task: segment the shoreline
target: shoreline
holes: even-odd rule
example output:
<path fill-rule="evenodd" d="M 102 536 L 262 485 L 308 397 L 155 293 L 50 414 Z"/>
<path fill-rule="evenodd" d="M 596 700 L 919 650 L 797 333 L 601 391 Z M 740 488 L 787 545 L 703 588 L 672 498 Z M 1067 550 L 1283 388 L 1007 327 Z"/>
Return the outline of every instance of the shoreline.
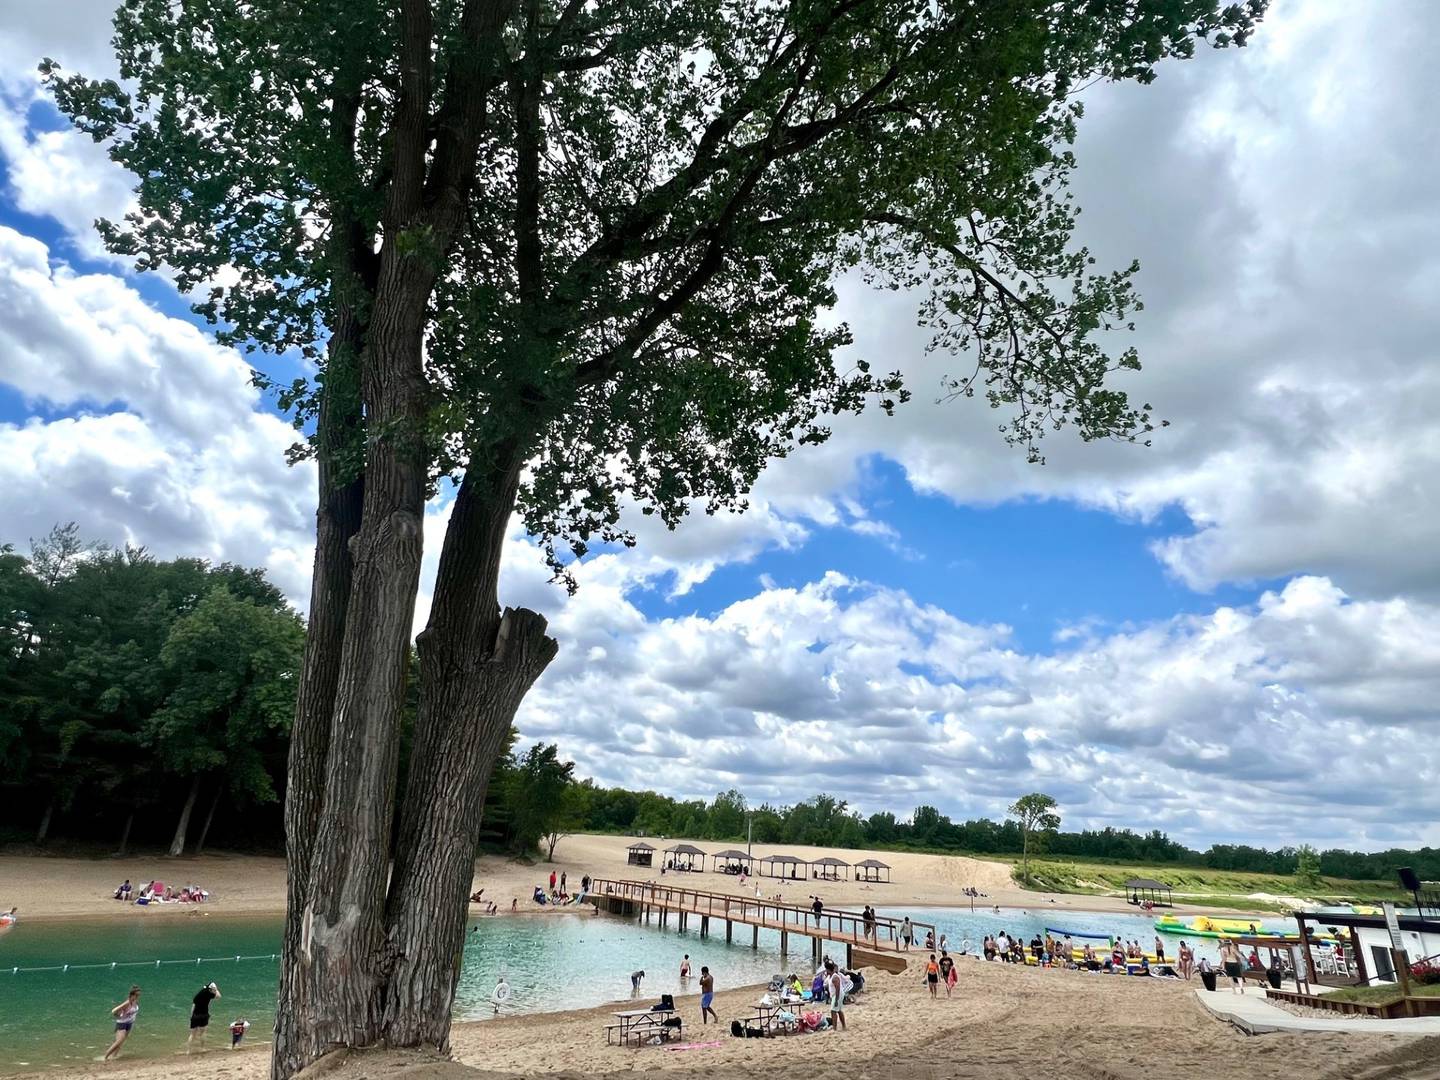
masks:
<path fill-rule="evenodd" d="M 442 1066 L 434 1055 L 379 1050 L 358 1054 L 325 1073 L 339 1080 L 392 1076 L 510 1078 L 549 1076 L 559 1080 L 671 1073 L 673 1080 L 747 1080 L 756 1075 L 801 1071 L 812 1080 L 847 1080 L 875 1076 L 905 1080 L 1030 1080 L 1039 1071 L 1127 1080 L 1149 1080 L 1162 1060 L 1171 1080 L 1229 1080 L 1271 1070 L 1281 1061 L 1287 1074 L 1320 1077 L 1402 1075 L 1419 1080 L 1439 1080 L 1434 1039 L 1365 1033 L 1277 1033 L 1253 1038 L 1208 1015 L 1194 999 L 1194 984 L 1021 967 L 975 960 L 962 964 L 954 996 L 931 999 L 915 976 L 870 972 L 865 992 L 849 1004 L 847 1031 L 759 1040 L 731 1038 L 728 1021 L 751 1013 L 762 983 L 720 988 L 715 998 L 721 1026 L 701 1027 L 695 993 L 674 995 L 685 1026 L 683 1052 L 651 1046 L 624 1048 L 606 1043 L 604 1032 L 624 998 L 588 1008 L 456 1021 L 451 1031 L 453 1065 Z M 13 1073 L 14 1080 L 61 1076 L 77 1080 L 171 1080 L 267 1080 L 270 1059 L 268 1042 L 256 1042 L 236 1053 L 217 1047 L 193 1058 L 182 1054 L 183 1029 L 177 1025 L 175 1053 Z"/>

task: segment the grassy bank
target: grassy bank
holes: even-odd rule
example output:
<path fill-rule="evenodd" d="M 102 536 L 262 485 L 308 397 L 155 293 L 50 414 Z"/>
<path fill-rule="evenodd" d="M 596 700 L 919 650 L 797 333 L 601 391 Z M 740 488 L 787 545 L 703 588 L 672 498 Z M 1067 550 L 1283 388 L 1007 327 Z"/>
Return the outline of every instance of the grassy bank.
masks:
<path fill-rule="evenodd" d="M 1401 999 L 1402 995 L 1398 984 L 1387 984 L 1378 986 L 1356 987 L 1346 987 L 1328 992 L 1325 996 L 1330 999 L 1356 1002 L 1374 1005 L 1384 1005 Z M 1412 996 L 1421 997 L 1440 997 L 1440 983 L 1428 984 L 1412 984 L 1411 989 Z"/>
<path fill-rule="evenodd" d="M 1136 877 L 1151 878 L 1166 883 L 1174 890 L 1175 899 L 1240 910 L 1289 910 L 1286 904 L 1248 898 L 1257 893 L 1312 899 L 1318 902 L 1376 902 L 1380 900 L 1404 901 L 1409 897 L 1396 885 L 1381 881 L 1322 878 L 1318 885 L 1301 887 L 1292 876 L 1171 865 L 1107 863 L 1031 858 L 1030 879 L 1026 887 L 1042 891 L 1088 895 L 1123 895 L 1126 881 Z M 1018 883 L 1020 859 L 1002 856 L 996 860 L 1009 863 Z"/>

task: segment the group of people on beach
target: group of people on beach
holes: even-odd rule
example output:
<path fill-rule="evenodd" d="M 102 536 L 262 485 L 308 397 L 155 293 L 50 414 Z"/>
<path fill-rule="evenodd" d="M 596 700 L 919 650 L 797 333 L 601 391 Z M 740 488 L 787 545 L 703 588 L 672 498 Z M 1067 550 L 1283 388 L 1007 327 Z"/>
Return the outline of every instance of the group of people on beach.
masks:
<path fill-rule="evenodd" d="M 210 1023 L 210 1003 L 222 996 L 217 983 L 212 981 L 201 987 L 193 997 L 186 1048 L 187 1053 L 203 1052 L 205 1035 Z M 104 1061 L 115 1058 L 133 1030 L 138 1018 L 142 988 L 138 985 L 132 985 L 125 1000 L 110 1010 L 115 1030 L 114 1040 L 103 1056 Z M 231 1049 L 238 1049 L 251 1024 L 245 1017 L 238 1017 L 230 1023 Z"/>
<path fill-rule="evenodd" d="M 162 881 L 153 880 L 142 886 L 137 893 L 134 889 L 128 877 L 114 890 L 113 899 L 122 902 L 131 902 L 132 898 L 136 905 L 143 906 L 159 903 L 200 903 L 210 898 L 210 893 L 198 885 L 187 884 L 182 888 L 167 887 Z"/>

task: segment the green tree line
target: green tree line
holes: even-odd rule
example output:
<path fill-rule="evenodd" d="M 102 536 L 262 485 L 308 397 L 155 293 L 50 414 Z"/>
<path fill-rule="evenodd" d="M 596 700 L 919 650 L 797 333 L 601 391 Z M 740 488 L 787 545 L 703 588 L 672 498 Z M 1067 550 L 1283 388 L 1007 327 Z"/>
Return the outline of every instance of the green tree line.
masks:
<path fill-rule="evenodd" d="M 82 541 L 74 525 L 65 525 L 32 544 L 28 555 L 0 546 L 0 792 L 9 808 L 0 838 L 44 843 L 53 835 L 115 844 L 122 852 L 131 841 L 180 851 L 202 849 L 212 836 L 226 846 L 276 850 L 284 844 L 280 805 L 304 631 L 303 623 L 260 570 L 190 559 L 158 560 L 140 548 L 115 549 Z M 862 816 L 842 800 L 822 794 L 787 805 L 751 804 L 734 788 L 707 800 L 607 787 L 580 778 L 552 743 L 518 748 L 513 728 L 486 796 L 483 848 L 548 857 L 563 834 L 581 831 L 718 841 L 862 848 L 920 849 L 982 855 L 1020 855 L 1026 850 L 1026 835 L 1018 819 L 953 821 L 933 806 L 920 805 L 905 819 L 889 811 Z M 1306 846 L 1271 849 L 1226 843 L 1195 851 L 1157 830 L 1113 828 L 1060 831 L 1042 825 L 1044 851 L 1058 857 L 1290 874 L 1313 869 Z M 1412 865 L 1423 878 L 1440 880 L 1440 849 L 1363 852 L 1332 849 L 1319 852 L 1320 875 L 1389 880 L 1399 865 Z M 419 694 L 413 661 L 407 695 L 405 752 Z"/>

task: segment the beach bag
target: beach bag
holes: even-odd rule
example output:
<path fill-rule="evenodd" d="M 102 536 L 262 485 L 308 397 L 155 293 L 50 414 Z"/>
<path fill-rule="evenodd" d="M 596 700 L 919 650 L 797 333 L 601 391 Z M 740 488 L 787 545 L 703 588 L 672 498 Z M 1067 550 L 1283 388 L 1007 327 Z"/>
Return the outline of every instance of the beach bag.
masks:
<path fill-rule="evenodd" d="M 732 1037 L 745 1037 L 745 1029 L 741 1022 L 738 1020 L 732 1020 L 730 1027 Z"/>
<path fill-rule="evenodd" d="M 745 1031 L 746 1038 L 764 1038 L 766 1033 L 763 1028 L 758 1026 L 747 1025 Z"/>

